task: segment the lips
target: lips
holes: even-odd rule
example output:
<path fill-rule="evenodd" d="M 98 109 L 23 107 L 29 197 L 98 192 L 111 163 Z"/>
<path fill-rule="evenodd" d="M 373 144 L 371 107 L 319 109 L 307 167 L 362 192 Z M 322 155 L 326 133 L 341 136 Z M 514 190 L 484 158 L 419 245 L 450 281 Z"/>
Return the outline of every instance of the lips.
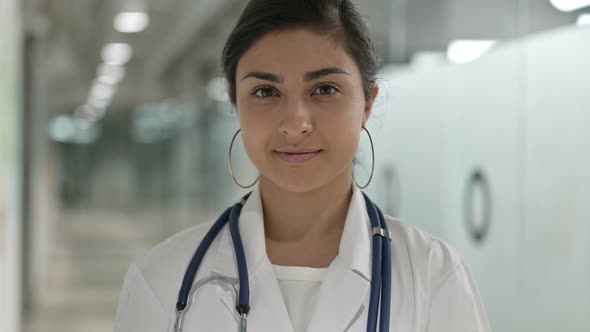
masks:
<path fill-rule="evenodd" d="M 318 155 L 320 154 L 321 150 L 308 150 L 305 152 L 284 152 L 275 150 L 275 153 L 283 160 L 288 161 L 286 162 L 297 163 L 302 162 L 310 160 L 314 158 Z"/>
<path fill-rule="evenodd" d="M 299 154 L 310 153 L 314 153 L 319 151 L 322 149 L 312 148 L 303 148 L 289 147 L 285 147 L 283 148 L 279 148 L 275 150 L 276 152 L 283 153 Z"/>

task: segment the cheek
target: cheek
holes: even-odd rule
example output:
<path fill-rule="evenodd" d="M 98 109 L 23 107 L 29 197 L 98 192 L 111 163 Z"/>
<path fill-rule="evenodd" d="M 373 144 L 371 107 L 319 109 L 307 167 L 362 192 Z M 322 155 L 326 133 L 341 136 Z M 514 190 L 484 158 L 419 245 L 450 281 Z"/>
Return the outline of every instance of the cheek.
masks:
<path fill-rule="evenodd" d="M 358 148 L 359 142 L 359 135 L 355 132 L 353 132 L 354 128 L 351 128 L 351 132 L 350 130 L 347 135 L 342 136 L 340 141 L 342 145 L 343 153 L 346 154 L 346 158 L 352 160 Z"/>
<path fill-rule="evenodd" d="M 240 116 L 240 127 L 243 129 L 241 133 L 244 147 L 252 162 L 256 163 L 258 165 L 265 158 L 264 154 L 268 152 L 270 148 L 269 144 L 271 135 L 272 124 L 266 122 L 268 119 L 257 117 L 249 114 Z"/>
<path fill-rule="evenodd" d="M 359 134 L 361 122 L 351 115 L 343 117 L 330 117 L 322 120 L 322 128 L 323 136 L 330 141 L 329 142 L 331 150 L 337 153 L 339 158 L 352 159 L 358 146 L 360 134 Z"/>

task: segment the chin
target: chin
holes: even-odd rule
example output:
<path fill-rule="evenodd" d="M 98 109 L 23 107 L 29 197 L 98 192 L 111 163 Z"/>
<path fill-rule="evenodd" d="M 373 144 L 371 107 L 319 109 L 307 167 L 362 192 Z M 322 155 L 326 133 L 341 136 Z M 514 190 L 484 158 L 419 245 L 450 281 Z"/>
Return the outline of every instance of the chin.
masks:
<path fill-rule="evenodd" d="M 338 176 L 331 176 L 323 174 L 319 172 L 315 172 L 310 175 L 309 173 L 305 176 L 297 176 L 285 174 L 275 174 L 275 176 L 266 179 L 266 181 L 270 181 L 273 185 L 282 189 L 283 190 L 294 193 L 302 193 L 311 192 L 326 185 L 335 179 Z"/>
<path fill-rule="evenodd" d="M 278 187 L 282 190 L 295 193 L 304 193 L 312 191 L 325 184 L 325 181 L 321 181 L 319 177 L 315 177 L 303 179 L 296 177 L 290 177 L 278 175 L 274 177 L 265 179 L 269 182 L 274 186 Z"/>

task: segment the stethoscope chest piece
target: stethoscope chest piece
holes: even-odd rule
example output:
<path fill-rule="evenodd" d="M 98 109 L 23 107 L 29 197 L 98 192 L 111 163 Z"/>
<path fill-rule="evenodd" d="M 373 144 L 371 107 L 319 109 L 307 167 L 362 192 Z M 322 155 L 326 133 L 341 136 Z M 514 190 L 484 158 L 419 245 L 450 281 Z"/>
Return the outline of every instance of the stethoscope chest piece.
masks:
<path fill-rule="evenodd" d="M 176 317 L 176 321 L 174 327 L 174 332 L 182 332 L 182 330 L 184 322 L 184 310 L 177 310 Z"/>

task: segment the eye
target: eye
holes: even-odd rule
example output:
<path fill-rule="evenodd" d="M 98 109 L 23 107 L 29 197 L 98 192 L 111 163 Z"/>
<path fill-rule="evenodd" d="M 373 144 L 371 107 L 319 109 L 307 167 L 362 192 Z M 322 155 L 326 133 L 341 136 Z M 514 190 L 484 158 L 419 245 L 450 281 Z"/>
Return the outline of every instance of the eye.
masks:
<path fill-rule="evenodd" d="M 332 95 L 338 93 L 339 91 L 336 87 L 330 84 L 324 84 L 319 86 L 315 89 L 313 94 L 326 95 Z"/>
<path fill-rule="evenodd" d="M 260 98 L 266 98 L 271 97 L 276 93 L 275 90 L 269 87 L 263 87 L 256 89 L 252 95 L 253 95 Z"/>

